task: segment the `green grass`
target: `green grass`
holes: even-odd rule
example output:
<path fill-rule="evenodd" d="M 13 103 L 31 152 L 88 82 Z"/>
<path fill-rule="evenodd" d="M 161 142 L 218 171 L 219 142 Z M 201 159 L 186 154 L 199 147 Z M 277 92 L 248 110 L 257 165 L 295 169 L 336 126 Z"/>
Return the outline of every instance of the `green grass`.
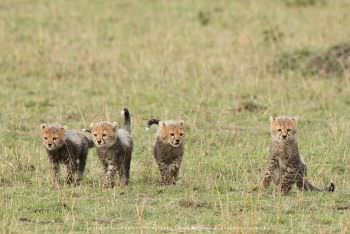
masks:
<path fill-rule="evenodd" d="M 348 0 L 328 1 L 324 4 L 290 4 L 284 0 L 236 1 L 160 1 L 77 1 L 1 0 L 0 8 L 0 233 L 100 232 L 109 233 L 130 231 L 134 232 L 197 231 L 224 230 L 224 232 L 304 232 L 308 233 L 349 232 L 350 228 L 350 166 L 349 147 L 350 131 L 350 73 L 330 79 L 305 75 L 290 71 L 280 74 L 270 73 L 268 67 L 283 53 L 308 48 L 324 49 L 348 39 L 350 18 L 348 11 L 350 6 Z M 131 183 L 127 188 L 101 189 L 100 166 L 95 150 L 90 151 L 85 177 L 81 186 L 56 189 L 51 186 L 50 169 L 44 147 L 40 144 L 39 126 L 42 122 L 66 124 L 70 128 L 85 128 L 93 120 L 115 120 L 121 122 L 120 110 L 125 106 L 130 109 L 135 147 L 131 168 Z M 309 180 L 321 187 L 332 181 L 337 185 L 334 194 L 293 192 L 287 196 L 281 196 L 270 189 L 264 192 L 257 189 L 267 159 L 269 144 L 269 116 L 274 113 L 300 116 L 299 147 L 309 167 Z M 145 122 L 152 117 L 167 119 L 184 119 L 186 126 L 186 148 L 179 185 L 168 187 L 159 186 L 160 176 L 151 152 L 155 129 L 145 133 Z M 245 108 L 246 103 L 254 103 L 258 108 Z"/>

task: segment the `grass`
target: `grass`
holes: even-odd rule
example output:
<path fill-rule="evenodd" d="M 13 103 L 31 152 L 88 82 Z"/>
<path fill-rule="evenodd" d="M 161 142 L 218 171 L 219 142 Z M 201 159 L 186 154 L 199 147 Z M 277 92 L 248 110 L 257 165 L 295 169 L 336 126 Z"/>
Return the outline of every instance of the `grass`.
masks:
<path fill-rule="evenodd" d="M 0 4 L 0 191 L 0 233 L 100 232 L 107 233 L 130 231 L 134 232 L 197 231 L 202 232 L 214 230 L 226 232 L 304 232 L 308 233 L 349 232 L 350 192 L 349 188 L 350 162 L 348 141 L 350 124 L 350 74 L 332 79 L 306 75 L 291 71 L 280 74 L 270 73 L 268 67 L 282 53 L 307 48 L 326 48 L 348 39 L 349 32 L 345 26 L 350 24 L 349 5 L 347 0 L 329 1 L 325 4 L 296 4 L 281 0 L 241 1 L 96 1 L 2 0 Z M 131 168 L 131 183 L 127 188 L 101 189 L 100 165 L 94 150 L 90 152 L 84 181 L 80 187 L 62 187 L 57 191 L 51 186 L 50 169 L 46 154 L 39 138 L 39 126 L 42 122 L 66 124 L 70 128 L 85 128 L 93 120 L 123 120 L 119 113 L 123 106 L 130 108 L 135 146 Z M 287 196 L 281 196 L 271 189 L 262 192 L 257 188 L 266 162 L 270 138 L 268 118 L 272 113 L 300 116 L 299 147 L 309 167 L 309 179 L 320 187 L 332 180 L 337 186 L 334 194 L 293 192 Z M 155 129 L 145 133 L 145 122 L 152 117 L 167 119 L 184 119 L 186 126 L 186 148 L 179 185 L 167 187 L 160 186 L 159 173 L 151 153 Z"/>

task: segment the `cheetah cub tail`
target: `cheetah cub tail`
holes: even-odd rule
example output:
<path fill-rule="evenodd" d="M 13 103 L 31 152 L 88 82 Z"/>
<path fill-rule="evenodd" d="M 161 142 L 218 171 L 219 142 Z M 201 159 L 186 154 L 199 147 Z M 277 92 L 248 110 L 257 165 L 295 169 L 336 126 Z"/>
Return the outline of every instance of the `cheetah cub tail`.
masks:
<path fill-rule="evenodd" d="M 334 192 L 335 190 L 335 184 L 331 182 L 324 190 L 328 192 Z"/>
<path fill-rule="evenodd" d="M 158 125 L 160 121 L 159 119 L 151 119 L 147 122 L 146 131 L 148 131 L 150 127 L 154 124 L 157 124 Z"/>
<path fill-rule="evenodd" d="M 129 110 L 127 108 L 123 108 L 123 110 L 121 112 L 122 115 L 124 115 L 124 129 L 128 131 L 130 134 L 131 132 L 131 120 Z"/>

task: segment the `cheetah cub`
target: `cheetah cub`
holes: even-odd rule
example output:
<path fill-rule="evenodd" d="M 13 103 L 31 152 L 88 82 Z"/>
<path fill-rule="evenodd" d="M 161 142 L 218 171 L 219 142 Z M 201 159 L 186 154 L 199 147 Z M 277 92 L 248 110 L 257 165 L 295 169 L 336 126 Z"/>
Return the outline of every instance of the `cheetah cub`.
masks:
<path fill-rule="evenodd" d="M 147 130 L 154 124 L 160 125 L 159 126 L 156 139 L 153 148 L 154 157 L 159 167 L 162 183 L 166 185 L 175 184 L 177 180 L 179 171 L 184 153 L 184 121 L 173 121 L 175 120 L 162 121 L 155 119 L 150 119 L 147 124 Z"/>
<path fill-rule="evenodd" d="M 299 191 L 324 191 L 333 192 L 336 186 L 332 183 L 324 189 L 320 189 L 312 185 L 305 177 L 307 173 L 307 166 L 302 160 L 299 153 L 296 134 L 297 134 L 297 120 L 295 117 L 281 116 L 276 117 L 270 117 L 271 127 L 271 136 L 272 140 L 270 150 L 270 155 L 269 160 L 262 183 L 262 188 L 268 188 L 272 180 L 279 188 L 283 194 L 287 194 L 291 189 L 293 184 L 295 183 Z"/>
<path fill-rule="evenodd" d="M 133 140 L 131 134 L 131 124 L 130 115 L 128 109 L 124 108 L 122 113 L 124 114 L 124 128 L 118 128 L 118 123 L 114 122 L 112 123 L 104 121 L 92 123 L 87 131 L 90 133 L 94 141 L 99 159 L 101 161 L 105 178 L 103 185 L 104 188 L 111 188 L 115 186 L 114 178 L 117 172 L 119 173 L 120 185 L 128 185 L 130 174 L 130 165 L 132 156 L 133 146 Z"/>
<path fill-rule="evenodd" d="M 91 139 L 82 132 L 75 130 L 67 130 L 63 127 L 59 125 L 51 125 L 41 124 L 40 128 L 41 132 L 41 136 L 42 142 L 46 149 L 49 160 L 50 161 L 53 175 L 53 182 L 55 186 L 59 186 L 59 163 L 65 164 L 67 169 L 67 176 L 65 182 L 68 184 L 73 184 L 78 185 L 83 175 L 86 163 L 89 148 L 92 148 L 94 144 Z"/>

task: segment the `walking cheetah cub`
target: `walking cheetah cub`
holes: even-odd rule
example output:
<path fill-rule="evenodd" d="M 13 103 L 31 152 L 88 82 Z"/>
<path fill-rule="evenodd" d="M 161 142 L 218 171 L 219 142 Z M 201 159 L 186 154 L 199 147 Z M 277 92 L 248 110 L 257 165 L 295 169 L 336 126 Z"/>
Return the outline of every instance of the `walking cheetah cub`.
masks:
<path fill-rule="evenodd" d="M 147 129 L 149 129 L 153 123 L 159 125 L 156 139 L 153 148 L 154 157 L 159 167 L 162 183 L 166 185 L 176 184 L 177 179 L 181 164 L 182 159 L 184 154 L 184 121 L 173 121 L 175 120 L 162 121 L 155 119 L 150 119 L 147 124 Z"/>
<path fill-rule="evenodd" d="M 302 160 L 299 153 L 296 134 L 297 134 L 297 120 L 295 117 L 281 116 L 270 118 L 271 126 L 271 133 L 272 141 L 270 149 L 270 155 L 269 160 L 262 183 L 262 188 L 268 188 L 272 180 L 278 186 L 282 193 L 287 194 L 291 189 L 293 184 L 295 183 L 299 191 L 324 191 L 333 192 L 336 186 L 332 183 L 324 189 L 320 189 L 312 185 L 305 177 L 307 173 L 307 166 Z"/>
<path fill-rule="evenodd" d="M 59 163 L 65 164 L 67 169 L 67 176 L 65 182 L 68 184 L 78 184 L 80 181 L 83 175 L 86 163 L 89 148 L 93 147 L 93 143 L 91 139 L 82 132 L 75 130 L 67 130 L 63 127 L 59 125 L 51 125 L 41 124 L 40 128 L 41 132 L 41 136 L 42 142 L 46 149 L 49 160 L 51 164 L 53 176 L 53 181 L 54 185 L 58 186 L 59 182 Z"/>
<path fill-rule="evenodd" d="M 129 180 L 130 174 L 130 165 L 132 156 L 133 146 L 133 141 L 130 128 L 131 124 L 130 115 L 128 109 L 124 108 L 123 112 L 124 116 L 124 128 L 118 128 L 118 123 L 114 122 L 112 123 L 104 121 L 92 123 L 89 130 L 85 130 L 90 132 L 96 146 L 97 154 L 102 164 L 105 177 L 103 185 L 104 188 L 111 188 L 115 186 L 114 180 L 117 170 L 119 174 L 120 185 L 127 185 Z"/>

